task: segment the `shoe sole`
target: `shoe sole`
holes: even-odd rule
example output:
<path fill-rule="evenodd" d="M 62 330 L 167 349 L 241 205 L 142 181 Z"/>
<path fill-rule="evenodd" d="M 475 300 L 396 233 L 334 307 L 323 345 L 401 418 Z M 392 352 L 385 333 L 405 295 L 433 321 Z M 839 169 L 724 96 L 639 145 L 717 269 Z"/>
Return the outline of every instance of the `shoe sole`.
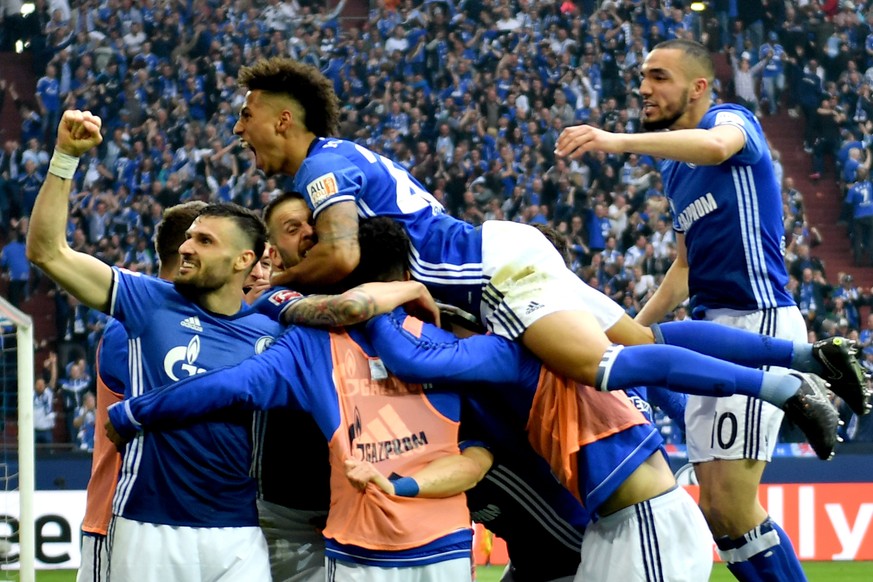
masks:
<path fill-rule="evenodd" d="M 867 376 L 861 369 L 851 350 L 854 348 L 850 344 L 848 356 L 855 359 L 855 366 L 849 366 L 852 372 L 848 374 L 844 373 L 841 366 L 837 366 L 830 362 L 822 351 L 819 352 L 819 362 L 827 369 L 830 376 L 824 378 L 828 384 L 831 391 L 842 399 L 856 415 L 862 416 L 871 412 L 871 400 L 873 393 L 867 386 Z M 840 338 L 836 338 L 832 344 L 839 347 L 843 345 Z M 853 380 L 849 385 L 841 382 L 847 375 Z"/>

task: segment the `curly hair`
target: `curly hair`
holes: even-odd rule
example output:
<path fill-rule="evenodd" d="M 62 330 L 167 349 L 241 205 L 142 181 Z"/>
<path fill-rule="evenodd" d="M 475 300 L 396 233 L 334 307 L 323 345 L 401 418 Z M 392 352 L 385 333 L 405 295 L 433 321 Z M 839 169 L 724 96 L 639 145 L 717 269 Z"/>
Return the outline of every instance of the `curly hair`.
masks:
<path fill-rule="evenodd" d="M 304 112 L 303 122 L 306 128 L 317 136 L 325 137 L 333 135 L 337 132 L 340 116 L 339 100 L 334 90 L 332 82 L 315 67 L 284 57 L 274 57 L 257 62 L 251 66 L 241 68 L 238 77 L 238 83 L 251 91 L 257 90 L 274 94 L 285 95 L 299 103 Z"/>

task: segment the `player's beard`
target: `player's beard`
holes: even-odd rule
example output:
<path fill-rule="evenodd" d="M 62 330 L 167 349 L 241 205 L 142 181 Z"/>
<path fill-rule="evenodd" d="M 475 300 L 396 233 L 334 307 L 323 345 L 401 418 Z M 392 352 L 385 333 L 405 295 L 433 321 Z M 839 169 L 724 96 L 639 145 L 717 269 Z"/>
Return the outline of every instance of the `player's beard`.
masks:
<path fill-rule="evenodd" d="M 671 128 L 687 110 L 688 98 L 689 92 L 686 88 L 683 93 L 679 102 L 682 104 L 677 111 L 670 115 L 669 114 L 659 119 L 648 121 L 643 115 L 641 120 L 644 131 L 658 131 Z M 660 108 L 658 109 L 663 112 L 664 110 Z"/>
<path fill-rule="evenodd" d="M 292 256 L 279 246 L 275 246 L 276 251 L 281 261 L 281 265 L 274 265 L 275 270 L 285 270 L 293 267 L 297 265 L 301 262 L 303 257 L 300 255 L 299 246 L 297 248 L 294 256 Z"/>
<path fill-rule="evenodd" d="M 181 294 L 187 298 L 191 299 L 195 299 L 200 296 L 220 288 L 226 283 L 226 277 L 223 277 L 212 269 L 205 267 L 201 264 L 194 276 L 184 277 L 177 275 L 174 281 L 174 288 Z"/>

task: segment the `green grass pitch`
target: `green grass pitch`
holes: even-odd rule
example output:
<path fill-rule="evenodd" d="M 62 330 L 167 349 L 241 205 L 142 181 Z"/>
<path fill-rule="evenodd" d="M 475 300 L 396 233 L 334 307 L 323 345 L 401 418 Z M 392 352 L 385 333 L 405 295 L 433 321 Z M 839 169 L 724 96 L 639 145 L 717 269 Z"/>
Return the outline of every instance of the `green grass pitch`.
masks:
<path fill-rule="evenodd" d="M 810 582 L 871 582 L 873 578 L 873 562 L 805 562 L 803 565 Z M 37 572 L 36 582 L 75 582 L 75 572 L 70 570 L 46 570 Z M 503 569 L 500 565 L 477 568 L 476 582 L 498 582 Z M 710 582 L 731 582 L 735 580 L 722 564 L 715 564 Z M 18 581 L 18 575 L 16 571 L 1 571 L 0 580 Z"/>
<path fill-rule="evenodd" d="M 873 582 L 873 562 L 867 561 L 865 562 L 804 562 L 803 566 L 810 582 Z M 498 566 L 478 567 L 476 582 L 498 582 L 503 568 Z M 717 562 L 714 566 L 710 582 L 735 582 L 735 578 L 731 575 L 723 564 Z"/>

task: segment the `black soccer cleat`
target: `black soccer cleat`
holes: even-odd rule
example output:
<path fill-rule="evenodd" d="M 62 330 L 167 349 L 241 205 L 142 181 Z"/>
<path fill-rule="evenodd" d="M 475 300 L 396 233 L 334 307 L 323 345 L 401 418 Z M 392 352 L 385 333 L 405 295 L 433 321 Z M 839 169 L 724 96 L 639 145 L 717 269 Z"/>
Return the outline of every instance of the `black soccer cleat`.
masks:
<path fill-rule="evenodd" d="M 786 415 L 806 436 L 809 443 L 820 459 L 825 460 L 832 458 L 836 444 L 840 441 L 837 432 L 840 422 L 837 411 L 831 403 L 827 391 L 827 383 L 815 374 L 790 371 L 789 374 L 801 380 L 801 385 L 797 393 L 786 401 L 782 408 Z"/>
<path fill-rule="evenodd" d="M 857 359 L 854 342 L 841 337 L 835 337 L 815 342 L 812 348 L 814 357 L 822 365 L 823 370 L 820 376 L 829 384 L 830 390 L 842 399 L 856 415 L 864 415 L 870 412 L 873 393 L 868 386 L 867 376 Z"/>

